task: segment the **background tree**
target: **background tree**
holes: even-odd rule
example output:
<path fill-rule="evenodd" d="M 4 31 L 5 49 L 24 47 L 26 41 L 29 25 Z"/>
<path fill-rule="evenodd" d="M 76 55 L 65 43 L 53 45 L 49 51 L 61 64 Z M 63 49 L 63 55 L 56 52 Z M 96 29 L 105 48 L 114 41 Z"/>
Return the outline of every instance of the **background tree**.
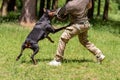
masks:
<path fill-rule="evenodd" d="M 94 0 L 91 0 L 92 4 L 92 8 L 90 9 L 89 9 L 88 13 L 88 17 L 89 19 L 93 19 L 94 13 Z"/>
<path fill-rule="evenodd" d="M 58 0 L 53 0 L 52 5 L 52 9 L 54 9 L 54 10 L 58 8 Z"/>
<path fill-rule="evenodd" d="M 16 0 L 4 0 L 2 1 L 1 12 L 0 10 L 1 16 L 7 16 L 8 12 L 13 11 L 15 10 L 16 2 Z"/>
<path fill-rule="evenodd" d="M 98 5 L 97 12 L 97 16 L 100 16 L 100 10 L 101 4 L 101 0 L 98 0 Z"/>
<path fill-rule="evenodd" d="M 22 0 L 23 4 L 22 12 L 19 19 L 19 23 L 24 26 L 30 26 L 30 27 L 34 25 L 36 21 L 36 17 L 37 5 L 36 7 L 37 3 L 37 0 Z"/>
<path fill-rule="evenodd" d="M 58 8 L 58 0 L 40 0 L 40 6 L 39 10 L 40 8 L 39 13 L 39 17 L 41 17 L 43 13 L 43 8 L 51 9 L 51 8 L 55 10 L 56 9 Z M 51 4 L 52 2 L 52 6 Z"/>
<path fill-rule="evenodd" d="M 15 11 L 16 9 L 16 0 L 9 0 L 8 2 L 8 6 L 7 11 Z"/>
<path fill-rule="evenodd" d="M 0 2 L 1 4 L 0 15 L 5 16 L 7 17 L 5 18 L 4 19 L 8 20 L 7 18 L 8 15 L 9 19 L 12 19 L 14 18 L 10 18 L 13 17 L 11 16 L 15 14 L 16 15 L 14 19 L 17 19 L 18 19 L 19 16 L 19 21 L 20 24 L 25 26 L 34 24 L 38 18 L 39 19 L 42 16 L 43 12 L 43 8 L 52 9 L 56 9 L 58 8 L 58 0 L 1 0 Z M 108 16 L 109 4 L 109 0 L 103 0 L 105 1 L 99 0 L 96 1 L 98 1 L 96 5 L 95 2 L 96 0 L 91 0 L 92 2 L 92 7 L 88 12 L 88 17 L 91 19 L 93 19 L 95 15 L 94 14 L 94 9 L 97 8 L 96 13 L 97 11 L 97 16 L 100 16 L 100 12 L 103 13 L 100 11 L 100 7 L 101 9 L 102 7 L 101 5 L 105 3 L 104 8 L 103 16 L 102 19 L 104 20 L 108 20 Z M 61 8 L 63 4 L 64 6 L 65 2 L 67 2 L 70 0 L 60 0 L 60 5 L 59 5 Z M 116 4 L 118 4 L 118 8 L 119 8 L 120 4 L 119 6 L 120 0 L 111 0 L 112 2 L 116 2 Z M 11 13 L 9 18 L 9 16 L 8 13 L 12 11 L 15 11 L 16 9 L 16 5 L 18 10 L 18 11 L 12 14 Z M 111 7 L 112 5 L 111 9 L 114 9 L 112 8 L 115 7 L 117 7 L 117 6 L 111 4 Z M 37 8 L 38 7 L 39 10 L 38 11 L 37 13 Z M 38 4 L 39 6 L 39 8 L 37 5 Z M 115 10 L 119 10 L 119 9 L 114 10 L 117 11 Z M 39 14 L 38 16 L 36 15 Z M 21 3 L 22 1 L 22 5 Z M 36 2 L 40 2 L 38 3 Z M 12 20 L 9 20 L 10 21 Z"/>
<path fill-rule="evenodd" d="M 66 3 L 69 1 L 71 0 L 66 0 Z"/>
<path fill-rule="evenodd" d="M 45 0 L 40 0 L 40 6 L 39 10 L 40 8 L 39 13 L 39 17 L 41 17 L 43 13 L 43 9 L 45 6 Z"/>
<path fill-rule="evenodd" d="M 109 0 L 105 0 L 105 3 L 103 16 L 103 20 L 108 20 L 108 16 L 109 4 Z"/>
<path fill-rule="evenodd" d="M 116 0 L 116 3 L 118 4 L 118 8 L 120 11 L 120 0 Z"/>
<path fill-rule="evenodd" d="M 8 14 L 7 10 L 8 4 L 8 0 L 4 0 L 2 1 L 1 12 L 1 16 L 7 16 L 7 12 Z"/>
<path fill-rule="evenodd" d="M 49 9 L 50 9 L 51 5 L 51 0 L 47 0 L 47 4 L 46 8 Z"/>

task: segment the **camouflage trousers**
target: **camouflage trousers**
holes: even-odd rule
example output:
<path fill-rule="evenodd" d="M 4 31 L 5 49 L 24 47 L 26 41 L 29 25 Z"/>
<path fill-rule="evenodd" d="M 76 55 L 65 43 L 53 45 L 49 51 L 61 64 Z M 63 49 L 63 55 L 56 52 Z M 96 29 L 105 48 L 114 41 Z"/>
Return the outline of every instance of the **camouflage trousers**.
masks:
<path fill-rule="evenodd" d="M 62 34 L 60 38 L 57 50 L 55 56 L 55 60 L 60 61 L 63 59 L 64 53 L 64 52 L 66 45 L 70 39 L 77 35 L 79 39 L 79 42 L 85 47 L 92 53 L 94 54 L 92 55 L 97 55 L 102 54 L 101 50 L 99 49 L 92 43 L 87 39 L 88 35 L 88 31 L 90 26 L 89 22 L 88 22 L 84 24 L 74 24 L 66 28 L 64 32 Z M 72 43 L 71 44 L 72 46 Z"/>

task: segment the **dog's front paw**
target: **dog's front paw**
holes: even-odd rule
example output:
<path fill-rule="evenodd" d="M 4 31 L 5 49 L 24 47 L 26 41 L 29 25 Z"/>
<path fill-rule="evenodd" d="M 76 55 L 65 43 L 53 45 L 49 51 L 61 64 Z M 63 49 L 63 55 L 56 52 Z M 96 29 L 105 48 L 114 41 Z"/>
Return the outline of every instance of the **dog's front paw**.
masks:
<path fill-rule="evenodd" d="M 16 61 L 20 60 L 18 59 L 20 58 L 16 58 Z"/>
<path fill-rule="evenodd" d="M 54 41 L 50 41 L 53 43 L 54 43 Z"/>

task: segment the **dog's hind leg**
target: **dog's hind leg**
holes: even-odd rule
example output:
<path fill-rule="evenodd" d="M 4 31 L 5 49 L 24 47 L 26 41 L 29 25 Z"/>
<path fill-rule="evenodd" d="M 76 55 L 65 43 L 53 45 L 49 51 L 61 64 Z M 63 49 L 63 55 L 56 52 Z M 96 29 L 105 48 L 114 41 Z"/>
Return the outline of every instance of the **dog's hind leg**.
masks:
<path fill-rule="evenodd" d="M 39 48 L 38 44 L 33 44 L 32 48 L 31 48 L 33 51 L 33 55 L 32 53 L 31 58 L 34 64 L 36 65 L 37 63 L 35 59 L 34 60 L 34 56 L 38 53 L 39 49 Z"/>
<path fill-rule="evenodd" d="M 21 48 L 21 51 L 19 55 L 17 56 L 16 61 L 18 61 L 22 55 L 23 52 L 26 47 L 25 48 L 25 44 L 23 44 Z"/>

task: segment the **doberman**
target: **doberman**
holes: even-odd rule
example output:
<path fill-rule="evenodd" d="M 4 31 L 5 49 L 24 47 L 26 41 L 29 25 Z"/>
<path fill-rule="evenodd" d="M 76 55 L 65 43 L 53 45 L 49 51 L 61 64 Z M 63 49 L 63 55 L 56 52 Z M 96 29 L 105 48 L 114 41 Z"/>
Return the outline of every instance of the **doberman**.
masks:
<path fill-rule="evenodd" d="M 47 9 L 45 9 L 43 14 L 41 18 L 39 20 L 35 25 L 32 31 L 30 32 L 25 41 L 22 45 L 21 47 L 21 51 L 17 58 L 16 59 L 17 62 L 22 55 L 23 51 L 27 48 L 29 48 L 33 50 L 33 55 L 32 53 L 31 58 L 34 64 L 36 64 L 36 59 L 35 61 L 34 56 L 38 53 L 39 49 L 38 42 L 43 39 L 46 38 L 51 42 L 54 43 L 54 41 L 48 36 L 50 32 L 51 33 L 55 33 L 61 30 L 66 28 L 67 27 L 63 27 L 56 29 L 53 27 L 52 28 L 51 22 L 52 16 L 49 15 L 50 12 L 53 12 Z"/>

